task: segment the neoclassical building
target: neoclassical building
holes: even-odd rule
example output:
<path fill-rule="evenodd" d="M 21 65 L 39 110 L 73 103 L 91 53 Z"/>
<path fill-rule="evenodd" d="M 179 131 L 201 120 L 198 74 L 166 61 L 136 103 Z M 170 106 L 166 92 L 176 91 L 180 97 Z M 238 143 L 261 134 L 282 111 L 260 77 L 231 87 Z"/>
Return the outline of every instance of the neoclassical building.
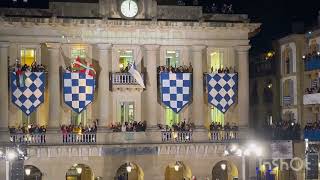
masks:
<path fill-rule="evenodd" d="M 260 25 L 249 21 L 247 15 L 231 14 L 205 14 L 199 6 L 173 6 L 159 5 L 153 0 L 122 1 L 110 0 L 99 0 L 90 3 L 51 1 L 48 9 L 18 9 L 2 8 L 0 20 L 0 82 L 3 86 L 0 90 L 0 140 L 2 144 L 22 143 L 26 149 L 28 158 L 21 163 L 9 162 L 13 166 L 8 167 L 1 161 L 0 179 L 6 176 L 5 168 L 20 167 L 29 176 L 39 177 L 43 180 L 78 180 L 101 179 L 164 180 L 219 178 L 234 179 L 247 179 L 255 174 L 254 168 L 248 168 L 250 164 L 246 159 L 234 154 L 226 155 L 226 150 L 233 144 L 240 146 L 249 136 L 249 68 L 248 61 L 249 39 Z M 12 84 L 17 85 L 12 76 L 11 68 L 16 62 L 30 65 L 34 62 L 46 66 L 43 101 L 31 114 L 27 115 L 13 99 Z M 64 77 L 67 62 L 75 60 L 78 56 L 99 68 L 95 81 L 94 98 L 79 114 L 66 104 Z M 163 103 L 159 70 L 158 66 L 192 66 L 190 97 L 186 105 L 177 113 Z M 231 68 L 238 74 L 236 100 L 224 114 L 208 101 L 206 74 L 213 74 L 212 70 Z M 111 124 L 130 122 L 146 121 L 147 129 L 142 132 L 113 132 L 110 128 Z M 96 133 L 64 134 L 60 131 L 61 126 L 70 124 L 88 126 L 97 121 L 98 129 Z M 47 127 L 46 133 L 41 135 L 10 133 L 8 128 L 16 128 L 33 124 Z M 183 121 L 196 125 L 192 131 L 165 132 L 159 129 L 158 125 L 172 125 Z M 210 133 L 209 126 L 213 122 L 224 124 L 233 124 L 239 127 L 238 132 L 215 131 Z M 144 89 L 125 68 L 134 63 L 141 74 L 145 84 Z"/>

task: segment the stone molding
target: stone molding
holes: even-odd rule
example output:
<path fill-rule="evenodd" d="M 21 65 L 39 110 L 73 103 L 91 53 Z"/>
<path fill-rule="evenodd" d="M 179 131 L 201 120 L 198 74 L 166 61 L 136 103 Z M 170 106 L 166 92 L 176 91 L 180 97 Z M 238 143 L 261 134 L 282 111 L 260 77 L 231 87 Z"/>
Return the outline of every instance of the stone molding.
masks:
<path fill-rule="evenodd" d="M 11 45 L 10 44 L 9 42 L 0 42 L 0 48 L 7 48 Z"/>
<path fill-rule="evenodd" d="M 157 44 L 153 45 L 148 45 L 150 44 L 146 45 L 143 45 L 143 48 L 147 51 L 160 51 L 160 45 L 155 45 Z"/>
<path fill-rule="evenodd" d="M 100 44 L 96 44 L 97 49 L 102 50 L 108 50 L 112 49 L 112 46 L 114 45 L 110 44 L 98 43 Z"/>
<path fill-rule="evenodd" d="M 60 48 L 61 47 L 61 43 L 54 42 L 52 43 L 45 43 L 49 51 L 50 50 L 55 50 Z"/>
<path fill-rule="evenodd" d="M 251 46 L 249 45 L 245 45 L 243 46 L 238 46 L 235 48 L 238 54 L 239 53 L 246 53 L 250 50 Z"/>

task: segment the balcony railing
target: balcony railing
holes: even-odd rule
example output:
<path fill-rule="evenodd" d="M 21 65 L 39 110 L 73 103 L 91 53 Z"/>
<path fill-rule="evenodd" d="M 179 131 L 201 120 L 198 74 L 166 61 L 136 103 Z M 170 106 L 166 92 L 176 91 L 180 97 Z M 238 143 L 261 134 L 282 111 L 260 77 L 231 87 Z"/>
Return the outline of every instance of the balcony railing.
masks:
<path fill-rule="evenodd" d="M 112 73 L 111 78 L 112 76 L 111 83 L 112 81 L 112 85 L 138 85 L 138 83 L 134 77 L 129 73 Z M 141 75 L 144 80 L 144 76 L 142 73 Z"/>
<path fill-rule="evenodd" d="M 313 70 L 320 69 L 320 57 L 318 56 L 314 56 L 307 58 L 305 61 L 305 71 L 311 71 Z"/>
<path fill-rule="evenodd" d="M 237 131 L 211 131 L 210 134 L 210 140 L 213 142 L 221 142 L 230 141 L 234 141 L 239 139 L 239 134 L 238 136 L 239 132 Z"/>
<path fill-rule="evenodd" d="M 305 105 L 320 104 L 320 93 L 316 93 L 314 94 L 305 94 L 303 97 L 303 104 Z"/>
<path fill-rule="evenodd" d="M 15 134 L 10 134 L 10 142 L 16 143 L 27 144 L 45 144 L 46 142 L 46 134 L 42 133 L 38 134 L 31 134 L 17 133 L 13 133 Z"/>
<path fill-rule="evenodd" d="M 161 132 L 162 134 L 162 142 L 173 142 L 177 143 L 190 142 L 192 141 L 192 131 L 181 131 L 179 132 Z"/>
<path fill-rule="evenodd" d="M 308 139 L 310 141 L 320 141 L 320 130 L 305 130 L 304 133 L 304 139 Z"/>
<path fill-rule="evenodd" d="M 283 96 L 283 105 L 285 106 L 289 106 L 293 104 L 293 98 L 290 96 Z"/>
<path fill-rule="evenodd" d="M 96 133 L 67 133 L 62 135 L 62 142 L 65 144 L 92 144 L 96 143 Z"/>

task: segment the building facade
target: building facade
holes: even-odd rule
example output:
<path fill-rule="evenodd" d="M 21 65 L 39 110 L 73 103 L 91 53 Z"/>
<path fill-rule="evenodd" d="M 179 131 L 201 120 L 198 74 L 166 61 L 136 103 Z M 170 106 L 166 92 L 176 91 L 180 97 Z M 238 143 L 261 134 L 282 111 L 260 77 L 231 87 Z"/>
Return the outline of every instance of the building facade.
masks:
<path fill-rule="evenodd" d="M 18 9 L 2 8 L 0 35 L 0 81 L 4 86 L 0 90 L 1 99 L 0 104 L 0 140 L 5 144 L 10 142 L 23 143 L 26 147 L 28 158 L 22 165 L 33 173 L 41 174 L 42 180 L 79 179 L 85 180 L 98 179 L 118 179 L 124 177 L 128 179 L 190 179 L 194 176 L 198 179 L 225 177 L 229 179 L 244 179 L 254 174 L 243 167 L 251 163 L 236 155 L 222 156 L 233 141 L 240 146 L 240 140 L 248 139 L 249 125 L 249 64 L 248 60 L 249 40 L 249 33 L 253 33 L 260 25 L 250 22 L 246 15 L 228 14 L 203 14 L 200 6 L 173 6 L 157 5 L 156 1 L 138 0 L 131 4 L 131 1 L 100 0 L 92 3 L 51 2 L 48 9 Z M 93 101 L 80 113 L 75 112 L 65 104 L 63 73 L 66 69 L 66 64 L 79 57 L 99 67 Z M 27 117 L 12 99 L 12 84 L 18 85 L 12 80 L 10 67 L 17 62 L 23 64 L 41 63 L 46 67 L 43 103 Z M 178 113 L 173 112 L 160 101 L 158 66 L 192 66 L 192 100 Z M 219 113 L 208 101 L 206 87 L 204 83 L 204 73 L 210 73 L 214 69 L 232 67 L 238 74 L 238 95 L 236 103 L 224 114 Z M 144 132 L 113 132 L 110 128 L 110 124 L 130 122 L 146 121 L 147 127 Z M 60 127 L 69 124 L 87 126 L 95 124 L 99 125 L 96 133 L 63 134 Z M 40 136 L 23 133 L 9 133 L 8 127 L 15 129 L 32 124 L 48 127 L 45 135 Z M 159 125 L 171 125 L 183 121 L 196 125 L 192 131 L 165 132 L 158 129 Z M 209 131 L 209 125 L 215 121 L 224 124 L 235 124 L 240 129 L 231 136 L 225 131 L 220 131 L 216 134 Z M 145 81 L 145 88 L 139 85 L 125 69 L 129 69 L 128 65 L 134 63 Z M 6 164 L 2 161 L 0 173 L 1 180 L 8 174 Z"/>

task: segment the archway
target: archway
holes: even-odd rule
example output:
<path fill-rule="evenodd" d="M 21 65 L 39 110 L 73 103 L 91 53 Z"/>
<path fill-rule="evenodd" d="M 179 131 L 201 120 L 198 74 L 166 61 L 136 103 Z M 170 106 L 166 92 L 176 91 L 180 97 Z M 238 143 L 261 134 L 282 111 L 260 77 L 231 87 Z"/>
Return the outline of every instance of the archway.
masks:
<path fill-rule="evenodd" d="M 174 163 L 169 164 L 166 168 L 165 175 L 165 180 L 191 180 L 192 173 L 191 172 L 190 168 L 186 166 L 183 162 L 179 161 L 177 161 Z"/>
<path fill-rule="evenodd" d="M 31 165 L 25 165 L 24 168 L 24 180 L 42 180 L 42 174 L 40 170 L 36 167 Z"/>
<path fill-rule="evenodd" d="M 68 170 L 66 174 L 66 180 L 94 180 L 94 176 L 92 171 L 90 167 L 86 165 L 82 164 L 75 164 L 69 169 Z"/>
<path fill-rule="evenodd" d="M 117 171 L 114 180 L 144 180 L 144 174 L 142 170 L 137 164 L 130 162 L 129 162 L 120 166 Z"/>
<path fill-rule="evenodd" d="M 212 180 L 233 180 L 238 178 L 238 170 L 236 166 L 232 163 L 228 161 L 220 161 L 213 167 L 212 174 Z"/>

